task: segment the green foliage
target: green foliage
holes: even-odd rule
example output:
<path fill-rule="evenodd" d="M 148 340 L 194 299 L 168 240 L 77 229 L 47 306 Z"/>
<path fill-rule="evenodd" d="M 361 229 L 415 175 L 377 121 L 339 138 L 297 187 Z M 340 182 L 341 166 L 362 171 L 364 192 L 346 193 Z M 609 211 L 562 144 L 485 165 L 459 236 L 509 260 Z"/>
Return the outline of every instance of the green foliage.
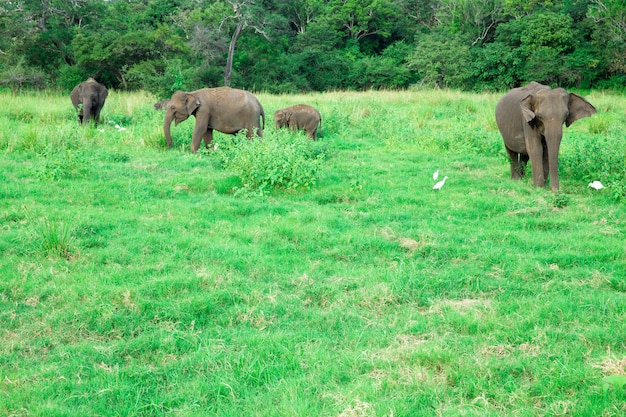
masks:
<path fill-rule="evenodd" d="M 562 209 L 566 207 L 570 204 L 571 200 L 570 197 L 563 193 L 555 193 L 551 199 L 552 206 L 558 209 Z"/>
<path fill-rule="evenodd" d="M 327 1 L 311 0 L 264 2 L 237 2 L 237 17 L 230 2 L 184 2 L 176 0 L 155 0 L 147 2 L 97 1 L 64 2 L 56 1 L 43 4 L 26 2 L 22 8 L 7 2 L 0 17 L 0 72 L 2 80 L 16 90 L 47 85 L 68 89 L 89 75 L 113 89 L 146 90 L 160 97 L 167 97 L 177 89 L 189 90 L 223 84 L 228 49 L 237 24 L 242 23 L 241 35 L 235 44 L 231 82 L 235 87 L 272 92 L 330 91 L 340 89 L 405 88 L 414 83 L 466 90 L 501 91 L 532 80 L 569 87 L 622 89 L 626 64 L 622 3 L 618 1 L 593 2 L 511 1 L 491 1 L 411 0 Z M 15 66 L 21 58 L 24 64 L 21 70 Z"/>
<path fill-rule="evenodd" d="M 415 49 L 409 59 L 409 66 L 418 73 L 421 83 L 430 87 L 449 88 L 459 88 L 466 87 L 470 77 L 469 73 L 466 69 L 470 64 L 470 47 L 461 37 L 442 33 L 422 35 L 418 40 Z"/>
<path fill-rule="evenodd" d="M 0 73 L 0 85 L 8 86 L 12 90 L 13 94 L 21 93 L 24 87 L 28 87 L 32 88 L 41 89 L 45 86 L 46 79 L 42 71 L 37 68 L 30 67 L 26 65 L 24 59 L 20 59 L 15 65 L 7 65 Z"/>
<path fill-rule="evenodd" d="M 283 131 L 265 134 L 263 138 L 248 140 L 243 133 L 236 136 L 224 138 L 216 142 L 218 156 L 226 168 L 235 172 L 241 180 L 241 186 L 237 193 L 261 195 L 271 193 L 275 190 L 288 190 L 309 189 L 317 182 L 320 168 L 325 156 L 319 145 L 300 134 L 296 135 Z"/>
<path fill-rule="evenodd" d="M 59 73 L 56 85 L 63 91 L 69 92 L 76 86 L 90 77 L 88 75 L 84 70 L 84 68 L 79 66 L 74 66 L 64 65 L 59 69 Z"/>
<path fill-rule="evenodd" d="M 407 63 L 410 47 L 401 41 L 388 47 L 381 56 L 364 56 L 357 60 L 352 67 L 350 78 L 350 85 L 354 86 L 359 89 L 376 88 L 374 89 L 387 88 L 394 89 L 407 88 L 413 80 L 409 69 Z"/>
<path fill-rule="evenodd" d="M 58 180 L 72 178 L 77 178 L 86 174 L 87 170 L 86 165 L 82 162 L 79 154 L 68 147 L 65 151 L 61 150 L 60 152 L 55 149 L 54 153 L 50 155 L 44 152 L 44 156 L 46 159 L 46 163 L 40 175 L 42 179 Z M 50 149 L 50 146 L 46 148 Z"/>
<path fill-rule="evenodd" d="M 599 180 L 615 192 L 615 196 L 619 198 L 626 197 L 623 185 L 626 180 L 626 150 L 615 146 L 613 141 L 602 135 L 598 135 L 592 138 L 584 136 L 567 145 L 560 158 L 560 170 L 562 175 L 585 182 Z"/>

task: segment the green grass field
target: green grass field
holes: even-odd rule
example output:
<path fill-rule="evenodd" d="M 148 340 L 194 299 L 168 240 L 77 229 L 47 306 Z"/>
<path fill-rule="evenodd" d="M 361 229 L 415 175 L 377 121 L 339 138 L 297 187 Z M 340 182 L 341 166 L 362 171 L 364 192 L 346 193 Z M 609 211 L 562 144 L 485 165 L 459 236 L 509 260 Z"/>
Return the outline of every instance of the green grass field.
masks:
<path fill-rule="evenodd" d="M 269 116 L 264 139 L 229 148 L 232 138 L 217 134 L 218 150 L 189 153 L 193 118 L 173 128 L 174 149 L 167 149 L 162 130 L 163 114 L 152 109 L 155 97 L 112 91 L 103 111 L 104 122 L 98 127 L 79 127 L 69 97 L 52 94 L 0 95 L 0 375 L 0 416 L 319 416 L 348 417 L 390 416 L 622 416 L 626 414 L 626 165 L 626 97 L 596 92 L 584 94 L 599 112 L 566 128 L 561 151 L 561 193 L 533 187 L 530 180 L 513 181 L 493 115 L 498 96 L 444 91 L 333 93 L 296 96 L 257 94 Z M 246 147 L 271 158 L 284 152 L 286 139 L 301 144 L 295 152 L 319 156 L 309 187 L 247 188 L 240 174 L 227 166 L 224 148 L 243 156 Z M 273 132 L 273 110 L 301 102 L 316 106 L 323 115 L 322 137 L 314 144 L 299 135 Z M 434 170 L 449 178 L 441 191 L 432 191 Z M 595 179 L 607 186 L 598 192 L 586 185 Z"/>

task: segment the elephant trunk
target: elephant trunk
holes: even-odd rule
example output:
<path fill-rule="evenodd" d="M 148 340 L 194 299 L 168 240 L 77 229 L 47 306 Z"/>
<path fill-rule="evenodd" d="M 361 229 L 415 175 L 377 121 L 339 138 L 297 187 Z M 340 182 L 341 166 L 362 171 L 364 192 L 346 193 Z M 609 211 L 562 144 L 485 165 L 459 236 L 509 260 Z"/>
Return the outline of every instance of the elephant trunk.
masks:
<path fill-rule="evenodd" d="M 88 102 L 84 101 L 82 112 L 83 114 L 83 118 L 82 120 L 83 124 L 88 124 L 92 116 L 92 111 L 91 107 Z"/>
<path fill-rule="evenodd" d="M 168 147 L 171 148 L 172 146 L 172 141 L 170 129 L 171 128 L 171 124 L 173 120 L 173 115 L 172 113 L 168 111 L 165 116 L 164 121 L 163 127 L 165 136 L 168 144 Z"/>
<path fill-rule="evenodd" d="M 550 129 L 546 129 L 545 134 L 548 156 L 548 163 L 551 188 L 553 192 L 559 190 L 558 166 L 559 164 L 558 159 L 558 155 L 563 133 L 563 127 L 562 124 L 550 127 Z"/>

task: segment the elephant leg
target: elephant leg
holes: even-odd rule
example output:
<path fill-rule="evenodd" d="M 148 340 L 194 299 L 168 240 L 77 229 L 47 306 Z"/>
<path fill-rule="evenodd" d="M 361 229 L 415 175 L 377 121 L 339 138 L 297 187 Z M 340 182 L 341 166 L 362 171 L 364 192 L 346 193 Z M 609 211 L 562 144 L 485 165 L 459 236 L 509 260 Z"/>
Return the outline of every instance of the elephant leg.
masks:
<path fill-rule="evenodd" d="M 95 124 L 98 124 L 100 121 L 100 114 L 101 108 L 95 108 L 94 111 L 94 118 Z"/>
<path fill-rule="evenodd" d="M 507 152 L 509 156 L 510 160 L 510 170 L 512 179 L 521 179 L 524 175 L 524 170 L 521 163 L 521 158 L 524 157 L 520 154 L 507 148 Z"/>
<path fill-rule="evenodd" d="M 545 186 L 545 181 L 547 181 L 550 170 L 550 164 L 548 161 L 548 146 L 546 142 L 542 142 L 543 148 L 543 156 L 542 160 L 543 166 L 543 176 L 544 184 Z"/>
<path fill-rule="evenodd" d="M 205 145 L 207 149 L 211 149 L 210 148 L 212 144 L 213 137 L 212 133 L 212 129 L 207 129 L 207 131 L 203 134 L 203 138 Z"/>
<path fill-rule="evenodd" d="M 520 169 L 522 178 L 524 176 L 525 176 L 527 165 L 529 161 L 529 156 L 524 154 L 520 154 Z"/>
<path fill-rule="evenodd" d="M 538 146 L 538 150 L 534 150 L 533 152 L 529 152 L 530 161 L 532 169 L 533 181 L 533 185 L 541 187 L 545 186 L 546 178 L 544 174 L 544 162 L 543 164 L 544 157 L 541 146 Z"/>

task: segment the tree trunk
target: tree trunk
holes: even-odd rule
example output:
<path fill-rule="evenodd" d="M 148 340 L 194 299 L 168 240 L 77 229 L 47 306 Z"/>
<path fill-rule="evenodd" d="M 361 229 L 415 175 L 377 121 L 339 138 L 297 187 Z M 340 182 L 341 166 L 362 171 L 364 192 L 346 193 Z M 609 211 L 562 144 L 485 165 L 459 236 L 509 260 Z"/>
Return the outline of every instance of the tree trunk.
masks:
<path fill-rule="evenodd" d="M 233 63 L 233 57 L 235 49 L 236 42 L 244 26 L 244 22 L 243 19 L 240 19 L 234 32 L 229 46 L 227 61 L 225 70 L 224 81 L 224 86 L 230 87 L 231 76 Z"/>

